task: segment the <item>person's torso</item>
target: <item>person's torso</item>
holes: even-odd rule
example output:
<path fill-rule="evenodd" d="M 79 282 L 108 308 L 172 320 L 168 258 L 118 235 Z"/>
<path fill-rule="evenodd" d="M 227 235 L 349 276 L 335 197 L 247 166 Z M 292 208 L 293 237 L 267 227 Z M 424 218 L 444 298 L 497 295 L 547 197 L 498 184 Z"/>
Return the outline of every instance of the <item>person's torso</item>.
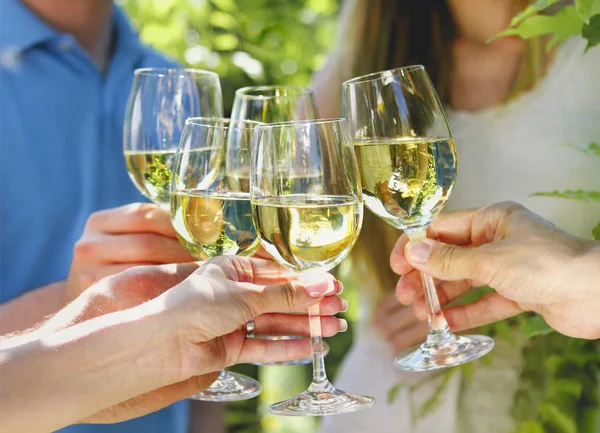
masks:
<path fill-rule="evenodd" d="M 0 256 L 0 302 L 6 302 L 42 285 L 65 279 L 69 271 L 74 243 L 81 235 L 88 216 L 95 211 L 144 200 L 129 179 L 123 158 L 122 141 L 125 108 L 132 83 L 134 68 L 154 66 L 171 67 L 174 63 L 148 49 L 132 43 L 116 49 L 104 76 L 70 36 L 57 34 L 47 41 L 20 52 L 13 52 L 10 46 L 0 45 L 0 229 L 1 235 Z M 67 433 L 183 433 L 187 431 L 188 403 L 182 402 L 139 419 L 113 425 L 75 425 L 60 431 Z M 13 3 L 3 9 L 2 28 L 11 19 L 10 10 L 23 14 L 22 6 L 15 0 L 8 0 Z M 6 40 L 2 31 L 0 41 Z"/>
<path fill-rule="evenodd" d="M 572 234 L 589 237 L 592 229 L 600 220 L 600 204 L 549 197 L 532 197 L 534 193 L 560 190 L 600 190 L 600 159 L 563 145 L 569 143 L 580 146 L 585 146 L 600 139 L 600 50 L 593 50 L 583 55 L 585 43 L 574 38 L 560 48 L 548 76 L 532 90 L 503 105 L 472 113 L 449 111 L 449 119 L 456 145 L 459 164 L 457 183 L 445 210 L 484 206 L 496 202 L 508 200 L 519 202 Z"/>

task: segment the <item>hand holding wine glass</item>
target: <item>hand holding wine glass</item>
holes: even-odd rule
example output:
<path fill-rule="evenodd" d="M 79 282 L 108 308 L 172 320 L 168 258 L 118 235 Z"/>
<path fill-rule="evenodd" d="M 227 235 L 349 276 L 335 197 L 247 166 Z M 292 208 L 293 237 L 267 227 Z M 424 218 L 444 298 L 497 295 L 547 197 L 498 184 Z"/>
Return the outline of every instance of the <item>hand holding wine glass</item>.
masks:
<path fill-rule="evenodd" d="M 441 103 L 423 66 L 412 66 L 372 74 L 347 81 L 343 86 L 343 110 L 350 127 L 358 160 L 366 206 L 375 214 L 396 228 L 404 230 L 410 239 L 422 239 L 426 237 L 426 229 L 443 208 L 453 189 L 457 173 L 457 158 L 453 140 Z M 423 371 L 454 366 L 477 359 L 490 351 L 494 344 L 492 338 L 481 336 L 457 336 L 452 333 L 442 312 L 433 279 L 423 272 L 422 277 L 429 314 L 429 333 L 426 341 L 419 349 L 399 355 L 396 359 L 396 366 L 404 370 Z"/>

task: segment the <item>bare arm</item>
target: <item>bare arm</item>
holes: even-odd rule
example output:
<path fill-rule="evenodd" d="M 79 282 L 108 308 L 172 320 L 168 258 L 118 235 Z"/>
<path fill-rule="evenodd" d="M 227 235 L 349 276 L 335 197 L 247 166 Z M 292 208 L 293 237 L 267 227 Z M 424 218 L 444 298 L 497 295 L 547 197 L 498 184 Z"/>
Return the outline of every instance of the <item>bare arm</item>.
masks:
<path fill-rule="evenodd" d="M 19 297 L 0 306 L 0 335 L 10 334 L 28 329 L 43 321 L 47 317 L 59 311 L 66 304 L 66 281 L 60 281 L 39 288 L 26 293 Z"/>
<path fill-rule="evenodd" d="M 174 351 L 170 320 L 166 317 L 129 310 L 102 316 L 55 333 L 36 332 L 32 335 L 17 338 L 17 346 L 11 339 L 0 342 L 0 370 L 3 379 L 0 394 L 2 404 L 1 431 L 30 433 L 52 431 L 94 414 L 98 410 L 165 385 L 173 381 L 150 372 L 157 371 L 174 371 L 176 366 L 166 368 L 174 357 L 169 356 L 169 351 Z M 48 404 L 48 396 L 52 397 L 52 404 Z"/>

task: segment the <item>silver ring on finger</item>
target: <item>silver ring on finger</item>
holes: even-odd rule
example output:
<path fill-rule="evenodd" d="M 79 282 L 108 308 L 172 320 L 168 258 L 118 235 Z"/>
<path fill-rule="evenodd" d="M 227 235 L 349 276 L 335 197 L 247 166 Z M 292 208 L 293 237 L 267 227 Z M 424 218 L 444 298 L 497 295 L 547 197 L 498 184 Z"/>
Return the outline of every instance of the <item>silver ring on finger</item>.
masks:
<path fill-rule="evenodd" d="M 254 318 L 252 318 L 246 323 L 245 328 L 245 338 L 250 339 L 252 339 L 256 337 L 255 328 L 255 322 Z"/>

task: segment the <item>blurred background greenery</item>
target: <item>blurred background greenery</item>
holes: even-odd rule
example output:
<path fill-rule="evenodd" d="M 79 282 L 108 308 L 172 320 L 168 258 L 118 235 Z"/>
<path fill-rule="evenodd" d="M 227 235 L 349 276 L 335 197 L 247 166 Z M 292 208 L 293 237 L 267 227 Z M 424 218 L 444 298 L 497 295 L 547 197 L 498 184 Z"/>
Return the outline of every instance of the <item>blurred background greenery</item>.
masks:
<path fill-rule="evenodd" d="M 338 0 L 122 0 L 117 2 L 127 11 L 144 41 L 188 67 L 215 71 L 220 75 L 223 91 L 225 114 L 229 115 L 235 90 L 248 85 L 277 84 L 309 85 L 312 74 L 323 64 L 334 40 L 336 20 L 340 5 Z M 262 432 L 293 433 L 310 433 L 316 430 L 318 419 L 303 417 L 275 417 L 267 415 L 268 404 L 288 398 L 304 390 L 310 382 L 311 366 L 261 367 L 242 365 L 233 370 L 258 378 L 263 386 L 263 394 L 257 399 L 227 404 L 226 420 L 227 432 L 244 433 Z M 334 378 L 342 359 L 352 342 L 352 323 L 357 312 L 352 308 L 344 315 L 350 322 L 349 331 L 330 340 L 331 351 L 326 360 L 329 377 Z M 345 283 L 345 296 L 352 299 L 355 292 Z M 349 299 L 355 309 L 357 303 Z"/>

